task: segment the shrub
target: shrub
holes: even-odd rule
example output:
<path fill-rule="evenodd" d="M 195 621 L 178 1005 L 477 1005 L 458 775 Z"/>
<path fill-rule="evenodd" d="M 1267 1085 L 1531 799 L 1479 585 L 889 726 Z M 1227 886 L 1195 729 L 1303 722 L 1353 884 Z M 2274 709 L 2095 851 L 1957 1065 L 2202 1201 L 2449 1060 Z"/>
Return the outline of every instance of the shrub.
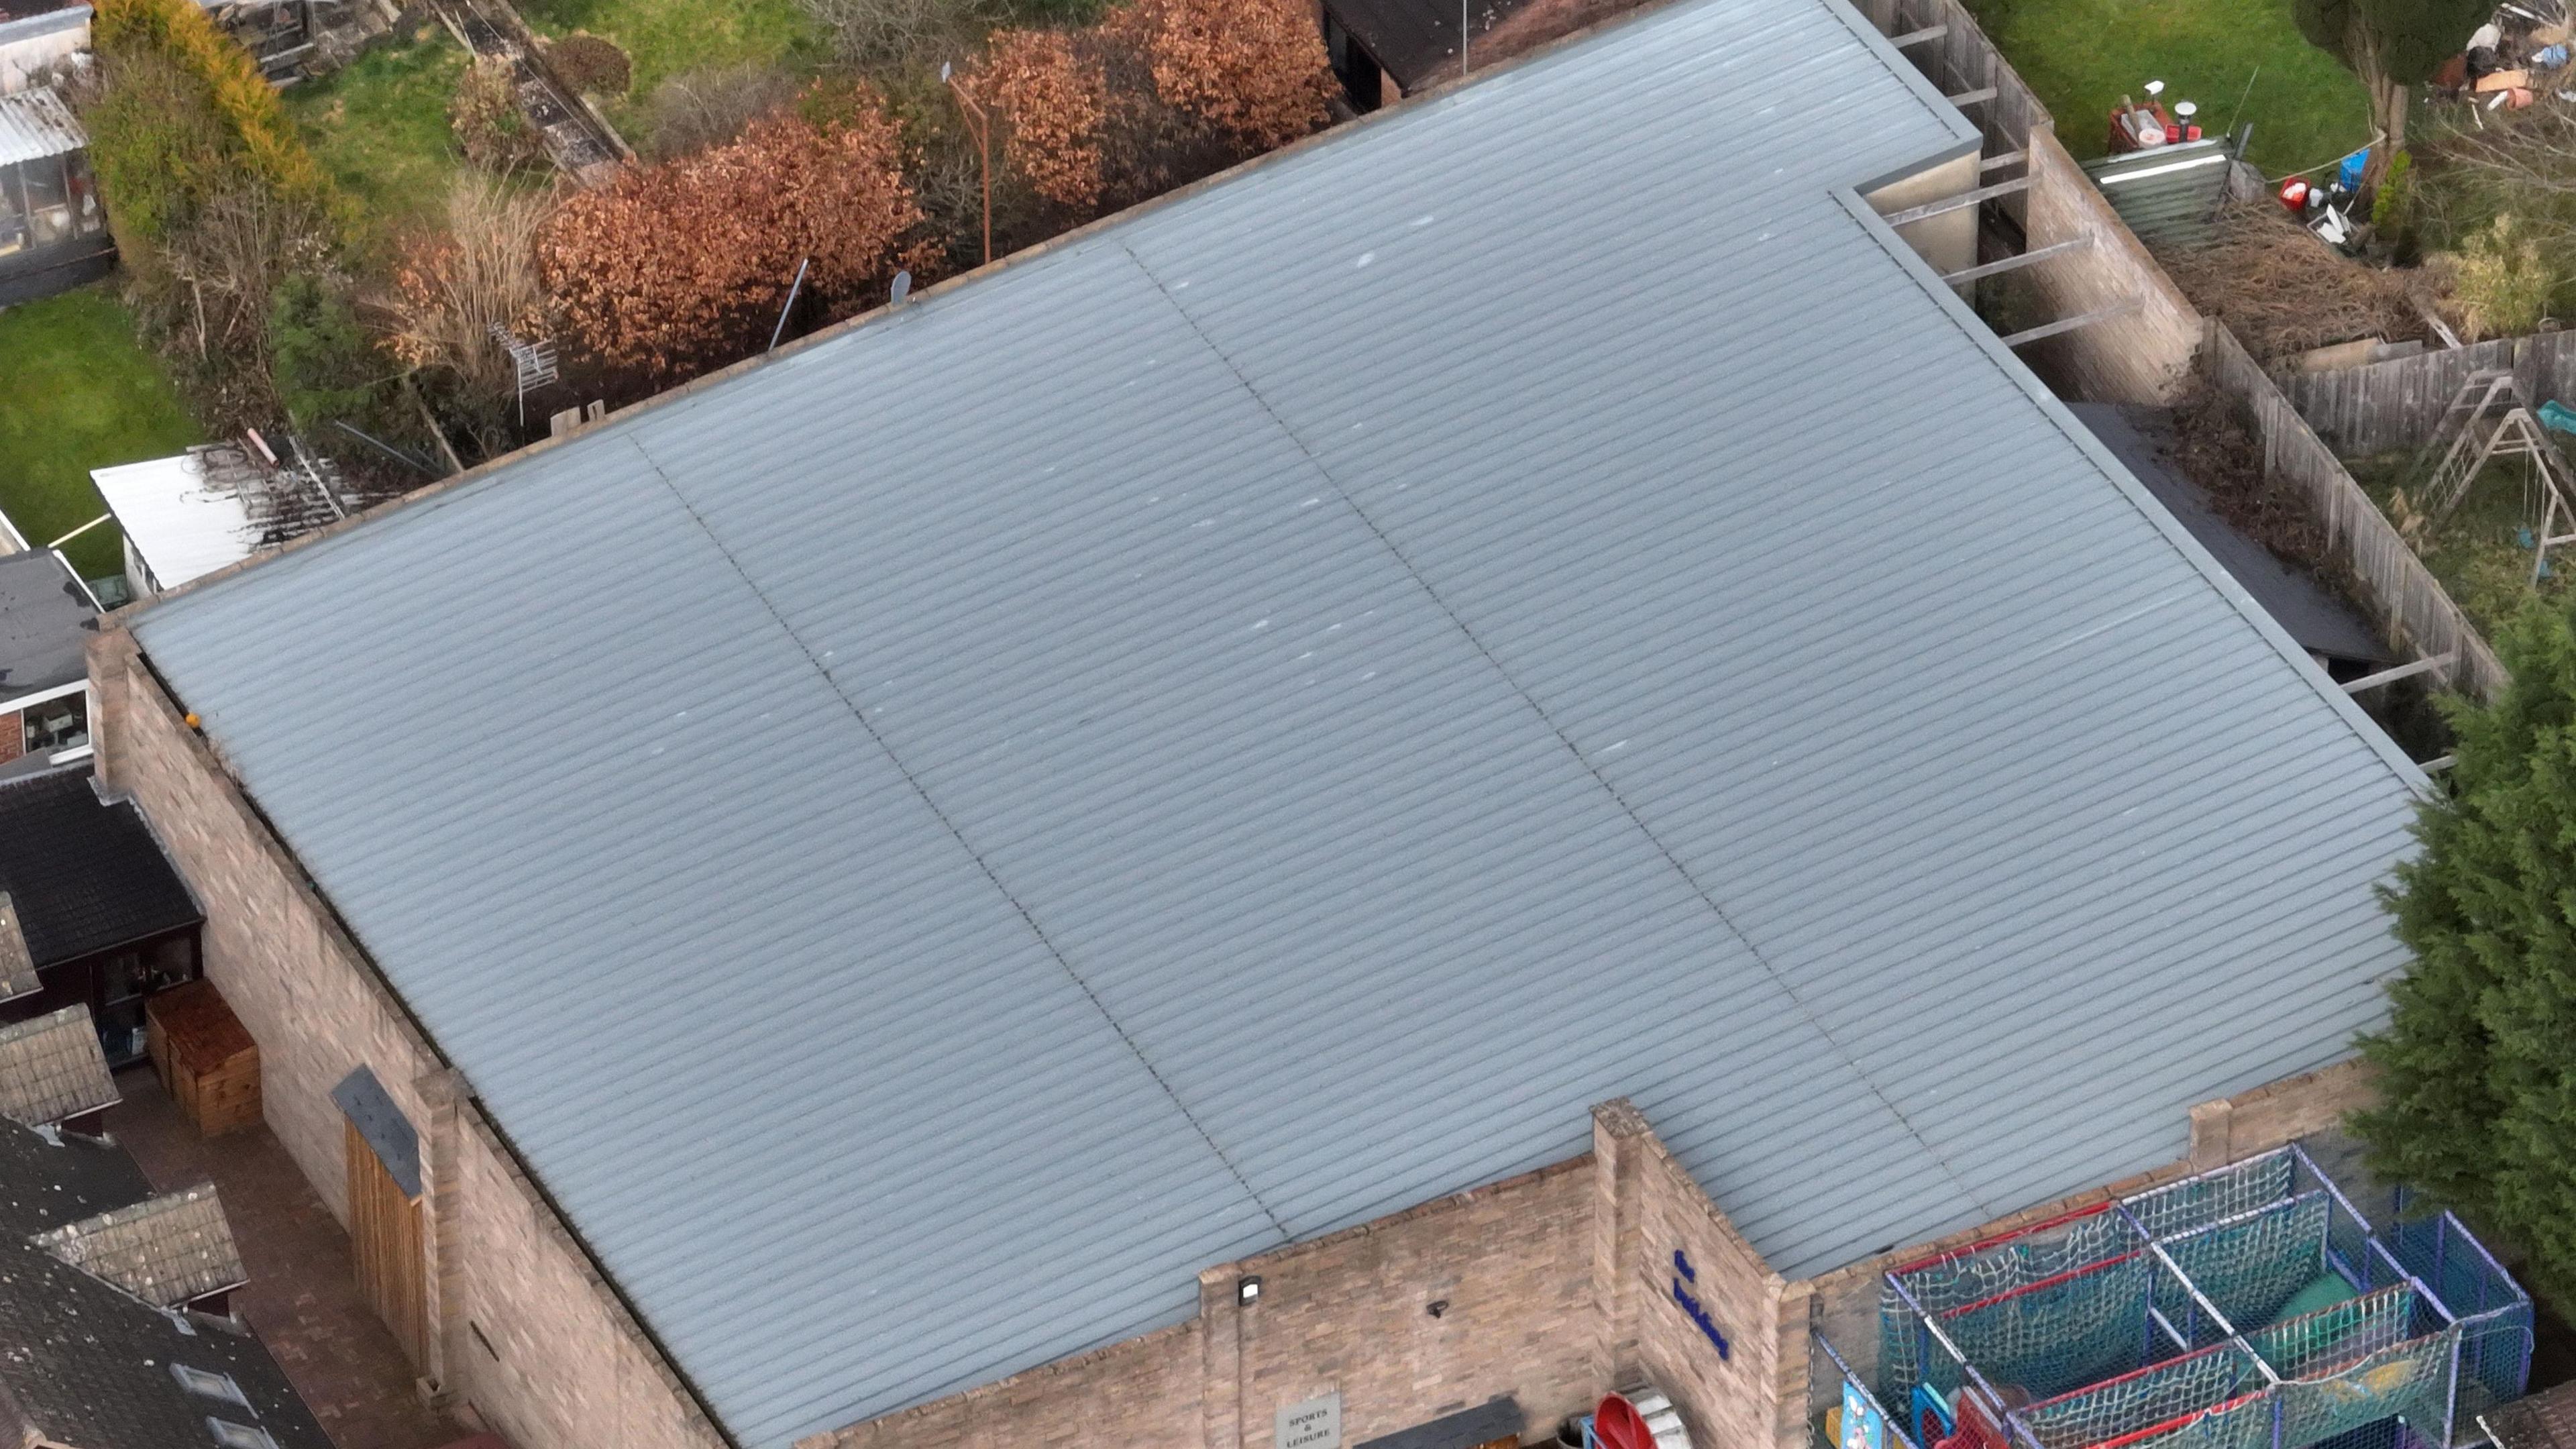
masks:
<path fill-rule="evenodd" d="M 1103 72 L 1077 53 L 1073 38 L 1062 31 L 995 31 L 983 69 L 992 101 L 1009 121 L 1006 154 L 1039 194 L 1061 206 L 1085 212 L 1099 204 L 1103 187 L 1103 132 L 1109 113 Z"/>
<path fill-rule="evenodd" d="M 1220 128 L 1254 152 L 1273 149 L 1322 127 L 1330 119 L 1329 102 L 1336 89 L 1318 28 L 1304 0 L 1132 0 L 1123 15 L 1110 22 L 1132 24 L 1143 34 L 1156 90 L 1165 102 Z"/>
<path fill-rule="evenodd" d="M 2523 335 L 2534 330 L 2545 313 L 2559 279 L 2544 261 L 2538 242 L 2520 231 L 2513 215 L 2502 215 L 2488 228 L 2472 234 L 2447 263 L 2447 299 L 2463 337 L 2470 339 Z"/>
<path fill-rule="evenodd" d="M 551 43 L 546 50 L 546 58 L 563 82 L 578 92 L 606 96 L 624 95 L 631 82 L 631 63 L 625 51 L 608 39 L 578 32 Z"/>
<path fill-rule="evenodd" d="M 276 288 L 270 303 L 268 326 L 271 377 L 281 406 L 295 428 L 310 432 L 337 418 L 359 418 L 368 411 L 381 368 L 343 290 L 313 272 L 290 274 Z"/>
<path fill-rule="evenodd" d="M 2374 197 L 2370 218 L 2374 234 L 2391 239 L 2403 227 L 2408 214 L 2409 188 L 2413 167 L 2411 153 L 2399 152 L 2393 157 Z"/>
<path fill-rule="evenodd" d="M 478 56 L 460 76 L 448 111 L 453 132 L 468 162 L 499 174 L 544 164 L 546 156 L 543 140 L 520 106 L 515 70 L 511 61 L 498 56 Z"/>
<path fill-rule="evenodd" d="M 724 364 L 749 353 L 767 337 L 802 260 L 811 259 L 807 290 L 828 310 L 840 314 L 871 298 L 900 263 L 904 240 L 924 219 L 898 163 L 898 130 L 881 114 L 870 110 L 843 121 L 819 123 L 788 114 L 752 123 L 739 140 L 687 159 L 627 170 L 607 187 L 574 195 L 546 225 L 537 240 L 540 272 L 573 334 L 602 362 L 659 381 Z"/>

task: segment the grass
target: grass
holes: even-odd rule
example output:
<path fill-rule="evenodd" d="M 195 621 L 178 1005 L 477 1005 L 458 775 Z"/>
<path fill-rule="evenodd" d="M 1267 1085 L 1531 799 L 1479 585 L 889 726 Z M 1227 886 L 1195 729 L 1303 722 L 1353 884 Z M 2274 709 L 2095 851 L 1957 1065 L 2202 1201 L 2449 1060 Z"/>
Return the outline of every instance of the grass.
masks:
<path fill-rule="evenodd" d="M 0 357 L 10 358 L 10 386 L 0 390 L 0 508 L 37 546 L 67 533 L 106 511 L 87 474 L 92 468 L 169 455 L 203 439 L 158 360 L 140 341 L 128 309 L 100 290 L 73 292 L 0 311 Z M 98 577 L 122 571 L 121 540 L 113 523 L 74 539 L 64 550 L 83 577 Z"/>
<path fill-rule="evenodd" d="M 360 240 L 378 251 L 410 225 L 437 215 L 461 160 L 454 146 L 446 109 L 468 58 L 442 27 L 425 24 L 404 37 L 371 48 L 345 68 L 321 80 L 298 85 L 284 93 L 288 109 L 309 148 L 360 212 Z"/>
<path fill-rule="evenodd" d="M 793 0 L 527 0 L 519 9 L 532 28 L 552 38 L 579 30 L 611 39 L 628 53 L 633 76 L 626 97 L 601 98 L 602 109 L 632 144 L 641 144 L 642 102 L 661 82 L 686 71 L 742 65 L 780 65 L 795 71 L 809 70 L 822 56 L 826 45 L 819 25 Z"/>
<path fill-rule="evenodd" d="M 2417 549 L 2426 566 L 2482 633 L 2490 638 L 2534 595 L 2563 600 L 2576 573 L 2576 547 L 2562 546 L 2551 551 L 2551 576 L 2532 586 L 2533 552 L 2519 540 L 2522 530 L 2537 528 L 2539 518 L 2525 507 L 2523 461 L 2507 459 L 2490 465 L 2469 488 L 2458 507 L 2437 527 L 2424 528 Z M 2409 452 L 2352 460 L 2348 466 L 2356 480 L 2393 521 L 2427 506 L 2414 473 L 2415 456 Z M 2393 497 L 2403 488 L 2408 494 L 2408 510 L 2396 509 Z"/>
<path fill-rule="evenodd" d="M 1966 0 L 2006 58 L 2057 118 L 2059 139 L 2080 159 L 2103 153 L 2110 111 L 2123 93 L 2142 99 L 2145 80 L 2164 79 L 2167 103 L 2187 99 L 2200 103 L 2202 124 L 2214 133 L 2228 127 L 2243 93 L 2242 120 L 2255 126 L 2249 161 L 2274 176 L 2323 164 L 2364 145 L 2372 135 L 2367 98 L 2360 84 L 2333 58 L 2306 43 L 2291 18 L 2290 0 Z"/>

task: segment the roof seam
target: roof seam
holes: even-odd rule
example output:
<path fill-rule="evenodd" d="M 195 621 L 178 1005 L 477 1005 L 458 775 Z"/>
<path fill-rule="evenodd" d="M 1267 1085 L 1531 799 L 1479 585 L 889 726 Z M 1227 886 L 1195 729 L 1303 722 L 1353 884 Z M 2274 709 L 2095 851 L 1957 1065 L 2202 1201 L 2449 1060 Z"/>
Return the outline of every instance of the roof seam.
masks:
<path fill-rule="evenodd" d="M 1384 529 L 1350 493 L 1316 453 L 1169 290 L 1144 259 L 1122 237 L 1116 242 L 1167 304 L 1321 477 L 1437 610 L 1594 781 L 1632 825 L 1756 961 L 1802 1017 L 1842 1057 L 1854 1076 L 1973 1205 L 1990 1213 L 1994 1211 L 1893 1101 L 1847 1046 L 1835 1036 L 1775 964 L 1618 789 L 1581 750 L 1527 688 L 1507 669 Z"/>
<path fill-rule="evenodd" d="M 994 868 L 940 805 L 898 752 L 889 744 L 760 585 L 751 578 L 734 554 L 633 433 L 625 439 L 762 607 L 943 828 L 975 864 L 992 888 L 1003 898 L 1206 1145 L 1286 1243 L 1295 1237 L 1143 1050 L 1015 893 L 1005 885 Z"/>

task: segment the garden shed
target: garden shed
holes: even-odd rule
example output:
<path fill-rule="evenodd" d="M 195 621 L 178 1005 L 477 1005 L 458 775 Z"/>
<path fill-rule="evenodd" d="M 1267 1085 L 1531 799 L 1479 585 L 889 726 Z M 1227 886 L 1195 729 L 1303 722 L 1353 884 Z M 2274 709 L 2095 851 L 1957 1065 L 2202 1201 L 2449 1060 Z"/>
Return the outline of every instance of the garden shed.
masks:
<path fill-rule="evenodd" d="M 0 96 L 0 305 L 29 300 L 73 287 L 107 274 L 115 251 L 86 157 L 86 138 L 68 107 L 51 87 L 40 87 Z"/>

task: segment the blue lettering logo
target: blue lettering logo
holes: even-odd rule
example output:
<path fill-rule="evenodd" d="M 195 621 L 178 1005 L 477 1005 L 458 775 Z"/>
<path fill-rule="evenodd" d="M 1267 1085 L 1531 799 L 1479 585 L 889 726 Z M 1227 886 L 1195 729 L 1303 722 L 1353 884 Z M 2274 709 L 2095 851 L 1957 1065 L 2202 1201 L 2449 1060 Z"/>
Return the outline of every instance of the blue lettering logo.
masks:
<path fill-rule="evenodd" d="M 1722 1360 L 1730 1358 L 1730 1346 L 1728 1340 L 1709 1315 L 1701 1301 L 1687 1289 L 1681 1279 L 1675 1278 L 1671 1289 L 1673 1297 L 1685 1313 L 1713 1344 Z"/>

